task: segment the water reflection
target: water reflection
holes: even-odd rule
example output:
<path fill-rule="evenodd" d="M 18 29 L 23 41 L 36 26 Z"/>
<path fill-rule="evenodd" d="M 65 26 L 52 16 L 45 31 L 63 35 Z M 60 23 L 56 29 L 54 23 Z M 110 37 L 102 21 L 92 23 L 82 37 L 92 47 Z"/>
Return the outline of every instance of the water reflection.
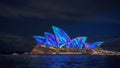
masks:
<path fill-rule="evenodd" d="M 43 56 L 39 57 L 37 61 L 39 61 L 37 64 L 37 68 L 101 68 L 99 67 L 103 68 L 106 68 L 105 58 L 99 58 L 90 56 L 86 56 L 82 55 L 80 56 Z"/>
<path fill-rule="evenodd" d="M 46 55 L 38 56 L 33 55 L 29 56 L 11 56 L 7 55 L 9 56 L 0 56 L 0 68 L 111 68 L 119 65 L 119 63 L 120 59 L 119 59 L 114 56 L 113 57 L 109 56 L 96 56 L 80 55 L 62 55 L 64 56 L 58 55 L 48 55 L 44 56 Z"/>

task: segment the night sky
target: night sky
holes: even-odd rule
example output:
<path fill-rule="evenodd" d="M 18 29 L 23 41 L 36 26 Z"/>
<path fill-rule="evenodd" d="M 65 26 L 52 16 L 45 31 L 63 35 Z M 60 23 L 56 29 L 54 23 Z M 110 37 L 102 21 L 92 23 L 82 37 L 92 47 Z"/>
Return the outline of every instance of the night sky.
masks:
<path fill-rule="evenodd" d="M 44 36 L 44 32 L 49 32 L 53 33 L 51 26 L 53 26 L 51 25 L 57 26 L 64 30 L 71 38 L 71 39 L 78 36 L 87 36 L 88 38 L 87 42 L 93 43 L 91 42 L 101 41 L 106 42 L 101 46 L 105 49 L 115 50 L 120 51 L 120 4 L 119 0 L 74 0 L 0 0 L 0 53 L 5 52 L 24 51 L 30 51 L 34 45 L 35 41 L 35 40 L 31 37 L 35 35 L 40 35 Z"/>

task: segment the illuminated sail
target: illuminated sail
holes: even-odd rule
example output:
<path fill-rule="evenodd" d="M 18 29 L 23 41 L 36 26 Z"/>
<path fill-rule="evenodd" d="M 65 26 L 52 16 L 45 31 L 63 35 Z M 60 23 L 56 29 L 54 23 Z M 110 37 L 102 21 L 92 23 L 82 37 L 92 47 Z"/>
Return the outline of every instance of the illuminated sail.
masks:
<path fill-rule="evenodd" d="M 94 50 L 97 46 L 99 46 L 105 42 L 96 42 L 91 44 L 85 43 L 84 46 L 85 44 L 85 48 L 90 48 Z"/>
<path fill-rule="evenodd" d="M 61 29 L 55 26 L 52 26 L 56 39 L 58 43 L 59 47 L 65 45 L 69 42 L 70 42 L 70 37 Z"/>
<path fill-rule="evenodd" d="M 71 40 L 69 36 L 66 34 L 68 33 L 66 33 L 61 29 L 55 26 L 52 26 L 53 31 L 55 35 L 54 35 L 51 33 L 45 32 L 44 35 L 45 33 L 45 37 L 39 36 L 33 36 L 36 40 L 38 46 L 44 45 L 46 47 L 50 48 L 50 46 L 57 47 L 57 48 L 61 48 L 65 46 L 69 48 L 77 48 L 82 49 L 84 44 L 85 49 L 86 48 L 95 49 L 96 47 L 101 45 L 103 42 L 97 42 L 90 44 L 85 42 L 87 38 L 88 37 L 77 37 Z"/>
<path fill-rule="evenodd" d="M 49 46 L 47 47 L 51 46 L 58 47 L 58 46 L 55 36 L 51 33 L 45 32 L 46 42 L 46 46 Z"/>
<path fill-rule="evenodd" d="M 46 40 L 45 37 L 39 36 L 32 36 L 36 39 L 37 45 L 41 46 L 39 45 L 45 45 Z"/>
<path fill-rule="evenodd" d="M 83 48 L 83 44 L 84 44 L 87 38 L 88 37 L 78 37 L 76 38 L 70 41 L 72 42 L 68 43 L 68 47 L 71 48 L 77 48 L 82 49 Z"/>
<path fill-rule="evenodd" d="M 90 48 L 90 44 L 88 43 L 84 43 L 84 45 L 86 49 Z"/>
<path fill-rule="evenodd" d="M 94 42 L 96 43 L 92 43 L 90 46 L 91 49 L 95 49 L 96 47 L 101 45 L 102 44 L 104 43 L 102 42 Z"/>

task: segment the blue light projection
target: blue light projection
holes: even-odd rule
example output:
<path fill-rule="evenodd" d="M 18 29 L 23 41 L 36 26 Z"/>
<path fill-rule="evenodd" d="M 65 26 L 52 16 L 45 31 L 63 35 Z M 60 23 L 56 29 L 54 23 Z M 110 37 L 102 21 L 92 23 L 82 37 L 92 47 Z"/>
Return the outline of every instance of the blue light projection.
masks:
<path fill-rule="evenodd" d="M 61 46 L 62 44 L 62 46 L 68 44 L 66 43 L 70 42 L 70 37 L 66 34 L 68 33 L 66 33 L 61 29 L 55 26 L 52 26 L 54 33 L 57 39 L 58 44 Z"/>
<path fill-rule="evenodd" d="M 77 48 L 82 49 L 83 47 L 88 48 L 90 48 L 94 50 L 96 47 L 101 45 L 102 44 L 104 43 L 102 42 L 96 42 L 91 44 L 87 43 L 86 44 L 87 37 L 82 36 L 84 37 L 77 37 L 73 39 L 69 39 L 71 38 L 66 34 L 68 33 L 66 33 L 61 29 L 55 26 L 52 26 L 52 27 L 54 34 L 46 32 L 44 33 L 45 35 L 45 37 L 39 36 L 32 36 L 35 38 L 38 45 L 39 46 L 44 45 L 49 48 L 51 47 L 49 46 L 52 46 L 56 48 L 61 48 L 65 46 L 65 47 L 70 48 Z"/>
<path fill-rule="evenodd" d="M 79 42 L 78 46 L 81 50 L 83 47 L 83 42 L 84 44 L 87 39 L 87 37 L 79 37 Z"/>
<path fill-rule="evenodd" d="M 40 45 L 45 45 L 46 43 L 46 38 L 41 36 L 32 36 L 36 39 L 37 45 L 42 46 Z"/>
<path fill-rule="evenodd" d="M 84 42 L 85 48 L 89 48 L 94 50 L 94 49 L 104 43 L 105 42 L 95 42 L 91 44 L 87 43 L 85 43 Z"/>
<path fill-rule="evenodd" d="M 45 33 L 46 41 L 46 46 L 49 47 L 51 46 L 58 47 L 58 44 L 55 37 L 52 33 L 45 32 L 44 35 Z"/>
<path fill-rule="evenodd" d="M 91 45 L 88 43 L 84 43 L 84 45 L 86 49 L 91 48 L 89 46 Z"/>
<path fill-rule="evenodd" d="M 83 47 L 83 43 L 86 41 L 87 37 L 76 37 L 75 39 L 71 40 L 68 44 L 68 48 L 77 48 L 82 49 Z"/>
<path fill-rule="evenodd" d="M 94 50 L 96 47 L 101 45 L 102 44 L 104 43 L 102 42 L 94 42 L 96 43 L 92 43 L 90 46 L 90 48 Z"/>

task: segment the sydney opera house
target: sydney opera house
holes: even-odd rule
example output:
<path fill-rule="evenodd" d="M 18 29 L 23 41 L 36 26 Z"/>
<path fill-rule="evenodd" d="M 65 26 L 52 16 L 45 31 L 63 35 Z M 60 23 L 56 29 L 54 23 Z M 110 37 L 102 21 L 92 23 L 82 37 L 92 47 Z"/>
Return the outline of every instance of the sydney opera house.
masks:
<path fill-rule="evenodd" d="M 94 49 L 102 44 L 103 44 L 103 42 L 99 42 L 89 43 L 86 42 L 87 38 L 88 37 L 83 36 L 81 37 L 77 37 L 73 39 L 71 39 L 67 33 L 66 33 L 61 29 L 55 26 L 52 26 L 52 27 L 54 34 L 47 32 L 44 33 L 45 36 L 33 36 L 35 39 L 37 43 L 37 46 L 43 46 L 43 45 L 47 48 L 53 47 L 55 48 L 59 48 L 59 49 L 64 47 L 67 48 L 73 49 L 71 48 L 84 49 L 82 48 L 89 49 L 94 50 Z"/>

